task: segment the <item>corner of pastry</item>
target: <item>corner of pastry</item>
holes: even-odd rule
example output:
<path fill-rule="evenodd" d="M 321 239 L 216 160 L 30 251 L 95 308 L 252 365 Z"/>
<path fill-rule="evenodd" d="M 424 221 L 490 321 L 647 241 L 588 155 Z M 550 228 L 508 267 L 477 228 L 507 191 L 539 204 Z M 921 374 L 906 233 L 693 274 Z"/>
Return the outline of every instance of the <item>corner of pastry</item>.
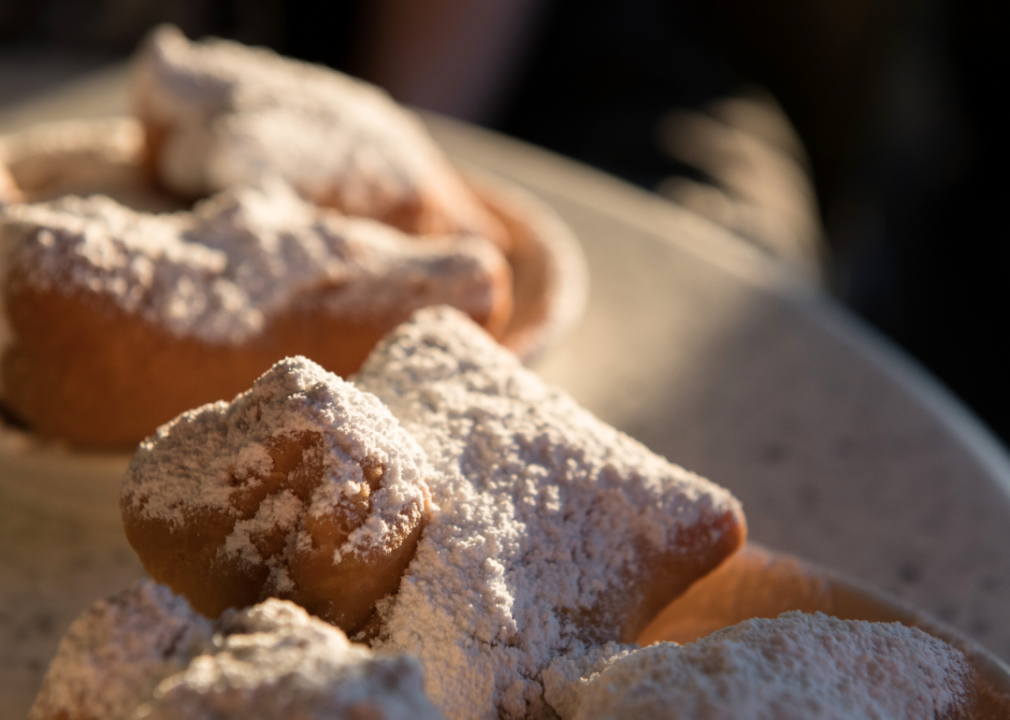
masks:
<path fill-rule="evenodd" d="M 67 635 L 50 671 L 31 720 L 56 720 L 44 709 L 116 701 L 149 718 L 236 717 L 255 705 L 259 717 L 363 717 L 415 717 L 595 720 L 624 717 L 917 717 L 950 720 L 972 717 L 978 691 L 974 668 L 963 652 L 918 629 L 791 612 L 770 620 L 751 619 L 684 646 L 666 641 L 643 649 L 634 644 L 657 612 L 736 553 L 747 535 L 740 504 L 727 491 L 660 458 L 541 381 L 467 316 L 446 306 L 422 309 L 382 340 L 356 376 L 345 382 L 302 357 L 282 360 L 233 402 L 205 405 L 165 425 L 141 446 L 126 476 L 121 503 L 126 534 L 152 576 L 184 595 L 203 618 L 165 590 L 143 585 L 121 607 L 145 606 L 144 617 L 100 605 Z M 85 648 L 99 648 L 89 678 L 74 673 Z M 348 645 L 344 635 L 304 611 L 368 640 L 370 647 Z M 130 656 L 137 659 L 120 677 L 113 672 Z M 106 676 L 120 682 L 113 693 L 101 687 Z M 291 681 L 299 692 L 275 692 Z"/>
<path fill-rule="evenodd" d="M 353 635 L 369 621 L 377 600 L 394 592 L 413 554 L 430 508 L 426 455 L 379 401 L 303 358 L 288 358 L 276 364 L 233 402 L 211 404 L 186 413 L 167 424 L 140 446 L 123 483 L 121 507 L 127 537 L 151 576 L 185 596 L 197 611 L 214 618 L 228 607 L 245 607 L 268 597 L 288 598 Z"/>

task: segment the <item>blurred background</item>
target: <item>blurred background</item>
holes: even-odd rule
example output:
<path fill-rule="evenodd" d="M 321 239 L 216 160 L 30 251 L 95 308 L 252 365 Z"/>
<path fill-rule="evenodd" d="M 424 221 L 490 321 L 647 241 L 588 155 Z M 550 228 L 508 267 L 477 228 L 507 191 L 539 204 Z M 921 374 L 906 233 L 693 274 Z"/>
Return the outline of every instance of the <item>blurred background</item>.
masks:
<path fill-rule="evenodd" d="M 705 0 L 332 0 L 0 0 L 0 104 L 14 103 L 47 86 L 125 58 L 153 24 L 175 22 L 190 36 L 219 35 L 334 67 L 382 84 L 400 101 L 482 124 L 590 164 L 692 208 L 781 260 L 804 280 L 822 287 L 921 360 L 1005 440 L 1010 440 L 1010 345 L 1002 342 L 1003 318 L 1010 307 L 1010 244 L 999 207 L 1006 192 L 1007 141 L 996 103 L 1008 83 L 995 5 L 977 0 Z"/>

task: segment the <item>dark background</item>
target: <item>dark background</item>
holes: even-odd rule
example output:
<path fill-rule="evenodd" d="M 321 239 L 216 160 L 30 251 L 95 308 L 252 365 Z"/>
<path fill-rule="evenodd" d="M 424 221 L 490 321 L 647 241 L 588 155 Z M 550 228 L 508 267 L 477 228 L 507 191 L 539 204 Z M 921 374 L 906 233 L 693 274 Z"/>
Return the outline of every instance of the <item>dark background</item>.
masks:
<path fill-rule="evenodd" d="M 657 122 L 673 108 L 698 108 L 756 82 L 776 98 L 804 142 L 826 236 L 826 288 L 925 364 L 1006 440 L 1010 439 L 1010 345 L 1002 340 L 1010 303 L 1010 244 L 1003 215 L 1007 145 L 1002 97 L 1008 87 L 1002 26 L 995 19 L 996 4 L 972 0 L 769 0 L 754 4 L 739 0 L 557 0 L 543 3 L 541 17 L 487 123 L 497 129 L 586 162 L 651 190 L 671 174 L 717 184 L 719 180 L 667 156 L 655 143 Z M 191 37 L 213 34 L 271 47 L 286 54 L 362 74 L 369 3 L 262 0 L 0 0 L 0 51 L 8 57 L 36 58 L 40 49 L 76 55 L 84 67 L 128 55 L 145 32 L 157 22 L 175 22 Z M 6 88 L 5 98 L 17 99 L 17 89 Z"/>

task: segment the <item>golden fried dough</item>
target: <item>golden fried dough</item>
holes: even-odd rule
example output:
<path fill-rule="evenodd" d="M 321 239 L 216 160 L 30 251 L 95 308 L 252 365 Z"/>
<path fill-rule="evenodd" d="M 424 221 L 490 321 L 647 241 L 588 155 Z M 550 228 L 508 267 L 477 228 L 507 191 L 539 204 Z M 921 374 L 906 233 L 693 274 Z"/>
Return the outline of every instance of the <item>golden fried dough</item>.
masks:
<path fill-rule="evenodd" d="M 68 196 L 49 203 L 10 206 L 0 213 L 1 312 L 8 332 L 0 334 L 0 396 L 9 409 L 38 434 L 96 447 L 131 447 L 158 426 L 186 409 L 238 394 L 272 363 L 287 355 L 304 354 L 343 376 L 355 371 L 379 338 L 417 308 L 432 303 L 449 303 L 466 311 L 494 334 L 502 333 L 511 313 L 511 273 L 507 262 L 489 242 L 474 236 L 454 236 L 418 243 L 394 229 L 366 219 L 353 219 L 309 205 L 278 181 L 262 189 L 247 188 L 223 193 L 198 205 L 193 212 L 158 215 L 136 212 L 100 195 L 85 199 Z"/>
<path fill-rule="evenodd" d="M 228 607 L 243 607 L 268 597 L 287 598 L 353 635 L 370 620 L 377 600 L 396 591 L 402 574 L 411 559 L 428 511 L 427 467 L 424 454 L 379 401 L 301 357 L 279 362 L 231 403 L 218 402 L 181 415 L 142 444 L 130 466 L 123 487 L 121 505 L 126 535 L 151 576 L 185 596 L 197 611 L 214 618 Z"/>
<path fill-rule="evenodd" d="M 153 32 L 137 55 L 134 88 L 135 110 L 147 128 L 149 160 L 158 178 L 172 190 L 194 198 L 256 181 L 273 174 L 286 179 L 304 198 L 355 216 L 371 217 L 413 234 L 475 233 L 491 240 L 507 251 L 510 240 L 503 226 L 471 193 L 415 116 L 394 103 L 383 90 L 323 67 L 283 58 L 267 50 L 214 39 L 191 43 L 174 27 L 164 25 Z"/>
<path fill-rule="evenodd" d="M 465 315 L 444 307 L 421 310 L 385 338 L 350 382 L 341 382 L 302 358 L 282 362 L 230 406 L 219 403 L 179 417 L 141 447 L 124 485 L 123 512 L 128 537 L 152 575 L 186 595 L 198 610 L 210 615 L 269 596 L 286 597 L 352 632 L 365 628 L 374 648 L 418 656 L 427 668 L 426 692 L 448 719 L 552 717 L 545 700 L 542 674 L 554 659 L 579 649 L 632 641 L 659 610 L 739 548 L 747 532 L 739 504 L 726 490 L 671 464 L 592 416 L 561 391 L 546 386 Z M 375 453 L 347 451 L 346 441 L 325 443 L 352 433 L 405 444 L 398 456 L 410 457 L 430 490 L 433 509 L 424 525 L 401 522 L 378 563 L 375 554 L 350 555 L 344 548 L 365 527 L 393 528 L 389 519 L 373 523 L 372 486 Z M 337 446 L 354 458 L 351 489 L 333 490 L 318 485 L 320 458 L 332 457 L 323 447 Z M 374 413 L 324 412 L 310 422 L 300 419 L 318 405 L 350 407 L 353 400 L 373 409 Z M 328 511 L 314 510 L 322 487 L 335 498 Z M 382 478 L 399 476 L 383 463 Z M 307 386 L 326 388 L 321 400 Z"/>

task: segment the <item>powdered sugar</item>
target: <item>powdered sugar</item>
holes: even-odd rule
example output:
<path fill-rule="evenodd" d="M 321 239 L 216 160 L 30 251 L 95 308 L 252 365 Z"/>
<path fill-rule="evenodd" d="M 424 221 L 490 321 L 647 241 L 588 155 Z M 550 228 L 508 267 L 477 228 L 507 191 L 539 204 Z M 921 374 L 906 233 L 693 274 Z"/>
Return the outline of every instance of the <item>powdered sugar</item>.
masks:
<path fill-rule="evenodd" d="M 435 720 L 439 716 L 423 693 L 421 668 L 416 661 L 402 656 L 377 656 L 365 646 L 352 644 L 340 630 L 311 617 L 293 603 L 273 599 L 244 610 L 231 610 L 213 624 L 193 612 L 182 598 L 172 595 L 168 588 L 145 581 L 109 600 L 97 602 L 77 619 L 63 639 L 29 719 L 71 718 L 82 720 L 172 719 L 215 720 L 224 717 L 255 717 L 264 720 L 353 720 L 365 717 L 381 720 Z"/>
<path fill-rule="evenodd" d="M 972 672 L 962 653 L 919 630 L 900 625 L 841 620 L 818 613 L 809 616 L 794 611 L 773 619 L 752 619 L 682 647 L 665 642 L 611 659 L 606 668 L 581 684 L 576 713 L 562 713 L 564 720 L 604 720 L 633 717 L 702 718 L 734 720 L 804 720 L 813 717 L 837 720 L 852 718 L 914 718 L 918 720 L 970 717 L 974 691 Z"/>
<path fill-rule="evenodd" d="M 467 190 L 417 119 L 395 104 L 383 90 L 322 67 L 283 58 L 269 51 L 212 39 L 190 44 L 175 27 L 164 26 L 154 31 L 138 55 L 135 94 L 141 117 L 166 134 L 157 165 L 162 180 L 172 189 L 195 196 L 256 182 L 267 176 L 280 175 L 305 197 L 351 214 L 390 220 L 410 231 L 426 233 L 466 230 L 491 237 L 502 231 Z"/>
<path fill-rule="evenodd" d="M 564 654 L 554 659 L 543 673 L 544 694 L 546 700 L 561 718 L 571 718 L 579 707 L 581 696 L 588 684 L 601 672 L 613 663 L 638 649 L 638 645 L 624 645 L 616 643 L 608 643 L 600 646 L 588 646 L 574 645 Z"/>
<path fill-rule="evenodd" d="M 717 543 L 721 526 L 713 519 L 739 515 L 739 506 L 727 492 L 664 461 L 579 408 L 565 394 L 547 387 L 461 314 L 443 307 L 419 312 L 376 350 L 351 386 L 301 358 L 282 361 L 229 407 L 221 403 L 184 415 L 143 446 L 124 485 L 124 506 L 180 524 L 207 506 L 238 517 L 223 552 L 244 562 L 263 563 L 255 536 L 290 522 L 289 544 L 308 543 L 297 518 L 330 512 L 341 495 L 360 496 L 367 484 L 365 458 L 380 458 L 388 476 L 397 474 L 409 482 L 390 482 L 375 492 L 375 510 L 339 554 L 377 542 L 390 528 L 390 508 L 401 514 L 404 501 L 418 505 L 418 477 L 427 473 L 435 505 L 399 591 L 378 601 L 376 651 L 416 656 L 426 667 L 426 693 L 447 718 L 588 718 L 672 716 L 730 718 L 955 717 L 971 701 L 972 677 L 964 657 L 935 638 L 907 628 L 788 613 L 776 621 L 752 620 L 683 648 L 668 643 L 642 650 L 617 643 L 621 609 L 637 601 L 639 572 L 650 548 L 695 553 L 699 544 Z M 285 630 L 284 608 L 273 620 L 244 617 L 240 639 L 218 641 L 214 652 L 158 685 L 150 717 L 207 717 L 234 700 L 268 703 L 312 685 L 312 670 L 293 669 L 299 662 L 316 663 L 316 650 L 302 642 L 303 632 Z M 233 484 L 274 470 L 271 439 L 317 433 L 327 440 L 302 451 L 318 458 L 332 482 L 313 491 L 310 502 L 287 490 L 260 497 L 252 514 L 241 515 L 246 503 Z M 403 659 L 404 670 L 367 669 L 375 676 L 347 675 L 349 686 L 372 688 L 402 674 L 420 689 L 415 667 Z M 285 566 L 268 558 L 275 588 L 283 588 Z M 410 717 L 409 702 L 395 711 Z"/>
<path fill-rule="evenodd" d="M 30 715 L 30 720 L 57 717 L 61 710 L 73 717 L 120 720 L 150 694 L 160 679 L 183 669 L 192 657 L 210 644 L 212 631 L 209 622 L 192 612 L 185 600 L 172 594 L 166 587 L 144 582 L 113 598 L 97 602 L 75 620 L 62 640 Z"/>
<path fill-rule="evenodd" d="M 556 657 L 600 654 L 597 647 L 624 638 L 626 619 L 643 603 L 654 575 L 681 571 L 668 558 L 688 557 L 694 569 L 723 558 L 742 538 L 740 506 L 725 490 L 670 464 L 588 414 L 561 392 L 547 387 L 464 315 L 446 308 L 422 310 L 381 344 L 351 385 L 325 373 L 306 359 L 286 359 L 228 406 L 221 402 L 181 416 L 140 448 L 123 487 L 124 514 L 184 527 L 208 510 L 233 516 L 221 553 L 245 565 L 270 569 L 266 590 L 283 594 L 291 581 L 289 553 L 313 539 L 306 529 L 310 518 L 339 512 L 341 497 L 366 493 L 363 457 L 380 458 L 389 475 L 402 475 L 405 481 L 384 483 L 366 520 L 352 532 L 337 556 L 405 535 L 393 526 L 423 502 L 421 476 L 426 474 L 433 499 L 431 514 L 406 573 L 395 570 L 396 593 L 379 600 L 376 648 L 414 655 L 426 665 L 428 694 L 448 718 L 551 717 L 554 712 L 544 699 L 543 673 Z M 260 491 L 277 437 L 300 437 L 309 432 L 327 439 L 310 445 L 329 478 L 307 500 L 294 487 Z M 261 538 L 279 531 L 285 534 L 284 551 L 264 555 Z"/>
<path fill-rule="evenodd" d="M 507 270 L 506 262 L 489 242 L 473 236 L 446 237 L 419 243 L 392 228 L 364 219 L 350 219 L 302 201 L 281 180 L 226 192 L 198 205 L 194 212 L 165 215 L 139 214 L 106 197 L 65 197 L 51 203 L 11 206 L 0 217 L 0 270 L 10 266 L 10 283 L 111 298 L 117 305 L 181 336 L 194 336 L 211 343 L 241 343 L 263 332 L 270 319 L 295 307 L 322 305 L 331 315 L 355 322 L 372 322 L 435 302 L 451 304 L 477 316 L 487 316 L 494 302 L 494 278 Z"/>
<path fill-rule="evenodd" d="M 558 654 L 588 643 L 615 641 L 615 609 L 635 602 L 636 588 L 627 581 L 638 572 L 642 549 L 675 547 L 680 534 L 727 513 L 739 513 L 738 503 L 724 490 L 661 459 L 631 439 L 596 420 L 563 393 L 547 387 L 465 318 L 447 309 L 422 310 L 377 348 L 353 382 L 380 397 L 426 450 L 438 473 L 431 480 L 432 497 L 442 511 L 432 516 L 396 597 L 380 607 L 384 623 L 378 646 L 418 655 L 427 666 L 429 694 L 449 718 L 548 717 L 553 713 L 544 703 L 541 673 Z"/>
<path fill-rule="evenodd" d="M 341 631 L 313 618 L 291 603 L 271 600 L 241 612 L 229 612 L 218 621 L 214 647 L 192 661 L 184 671 L 163 680 L 155 690 L 153 700 L 138 710 L 138 715 L 153 720 L 216 720 L 222 717 L 254 717 L 266 720 L 287 720 L 294 717 L 306 720 L 354 720 L 367 717 L 377 720 L 436 720 L 439 716 L 424 695 L 421 669 L 417 662 L 402 656 L 375 656 L 366 646 L 350 644 Z"/>
<path fill-rule="evenodd" d="M 265 533 L 288 535 L 288 547 L 311 542 L 304 519 L 339 512 L 351 498 L 367 498 L 368 520 L 338 549 L 341 554 L 368 552 L 399 541 L 425 511 L 425 455 L 380 402 L 303 358 L 282 360 L 230 404 L 219 402 L 185 413 L 140 446 L 124 481 L 122 500 L 125 509 L 180 527 L 207 510 L 236 519 L 220 553 L 246 564 L 266 564 L 272 569 L 271 585 L 279 591 L 288 586 L 286 550 L 266 558 L 254 541 Z M 319 484 L 307 491 L 288 486 L 272 487 L 264 470 L 274 470 L 270 450 L 278 441 L 312 437 L 309 448 L 298 452 L 304 461 L 310 453 L 320 466 Z M 363 462 L 383 467 L 380 484 L 373 490 L 363 472 Z"/>

